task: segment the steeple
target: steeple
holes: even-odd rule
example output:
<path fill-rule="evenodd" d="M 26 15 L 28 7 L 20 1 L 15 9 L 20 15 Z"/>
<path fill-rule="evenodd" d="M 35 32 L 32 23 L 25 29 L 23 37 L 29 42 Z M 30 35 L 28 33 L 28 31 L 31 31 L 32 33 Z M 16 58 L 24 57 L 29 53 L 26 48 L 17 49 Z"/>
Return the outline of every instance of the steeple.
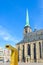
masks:
<path fill-rule="evenodd" d="M 29 19 L 28 12 L 28 8 L 26 11 L 26 24 L 24 28 L 24 35 L 28 33 L 32 32 L 32 30 L 29 23 Z"/>
<path fill-rule="evenodd" d="M 26 25 L 24 26 L 30 26 L 29 21 L 28 10 L 27 8 L 26 13 Z"/>

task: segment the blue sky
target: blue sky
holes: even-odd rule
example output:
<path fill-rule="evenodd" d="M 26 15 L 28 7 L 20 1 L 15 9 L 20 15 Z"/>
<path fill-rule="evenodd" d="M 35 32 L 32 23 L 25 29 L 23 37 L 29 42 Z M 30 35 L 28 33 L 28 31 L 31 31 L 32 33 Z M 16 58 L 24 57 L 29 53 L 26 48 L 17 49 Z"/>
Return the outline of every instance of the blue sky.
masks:
<path fill-rule="evenodd" d="M 30 23 L 30 25 L 33 31 L 35 27 L 39 30 L 39 29 L 43 29 L 43 0 L 0 0 L 0 46 L 3 47 L 7 44 L 11 44 L 13 46 L 23 38 L 23 31 L 26 21 L 26 9 L 28 8 L 29 17 Z"/>

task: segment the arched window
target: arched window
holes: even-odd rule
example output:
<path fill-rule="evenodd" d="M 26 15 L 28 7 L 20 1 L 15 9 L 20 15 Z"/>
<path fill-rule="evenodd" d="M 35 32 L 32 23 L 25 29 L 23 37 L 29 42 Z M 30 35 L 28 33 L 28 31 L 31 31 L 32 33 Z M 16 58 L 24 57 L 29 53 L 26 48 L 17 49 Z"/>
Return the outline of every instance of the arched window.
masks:
<path fill-rule="evenodd" d="M 25 62 L 24 51 L 24 44 L 23 47 L 23 61 Z"/>
<path fill-rule="evenodd" d="M 36 44 L 34 42 L 34 59 L 36 63 Z"/>
<path fill-rule="evenodd" d="M 27 29 L 25 29 L 25 33 L 27 33 Z"/>
<path fill-rule="evenodd" d="M 39 41 L 39 46 L 40 54 L 40 58 L 42 58 L 41 53 L 41 43 Z"/>
<path fill-rule="evenodd" d="M 26 45 L 29 47 L 27 47 L 28 49 L 28 54 L 30 57 L 30 44 Z"/>

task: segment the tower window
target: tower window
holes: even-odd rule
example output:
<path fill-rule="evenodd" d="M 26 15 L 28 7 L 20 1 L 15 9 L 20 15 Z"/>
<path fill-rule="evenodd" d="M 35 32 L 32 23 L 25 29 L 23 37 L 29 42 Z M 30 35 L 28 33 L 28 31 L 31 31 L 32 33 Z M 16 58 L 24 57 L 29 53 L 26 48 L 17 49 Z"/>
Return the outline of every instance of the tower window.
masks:
<path fill-rule="evenodd" d="M 27 33 L 27 29 L 25 32 Z"/>
<path fill-rule="evenodd" d="M 25 29 L 25 33 L 27 33 L 27 29 Z"/>

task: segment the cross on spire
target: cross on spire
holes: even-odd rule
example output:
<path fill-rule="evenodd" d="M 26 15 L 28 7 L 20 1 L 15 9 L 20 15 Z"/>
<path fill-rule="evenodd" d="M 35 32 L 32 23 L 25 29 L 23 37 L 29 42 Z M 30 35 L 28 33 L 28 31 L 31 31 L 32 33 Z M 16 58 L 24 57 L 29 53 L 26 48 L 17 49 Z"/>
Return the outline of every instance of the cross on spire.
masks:
<path fill-rule="evenodd" d="M 30 26 L 29 21 L 28 10 L 27 8 L 26 13 L 26 25 L 24 26 Z"/>

